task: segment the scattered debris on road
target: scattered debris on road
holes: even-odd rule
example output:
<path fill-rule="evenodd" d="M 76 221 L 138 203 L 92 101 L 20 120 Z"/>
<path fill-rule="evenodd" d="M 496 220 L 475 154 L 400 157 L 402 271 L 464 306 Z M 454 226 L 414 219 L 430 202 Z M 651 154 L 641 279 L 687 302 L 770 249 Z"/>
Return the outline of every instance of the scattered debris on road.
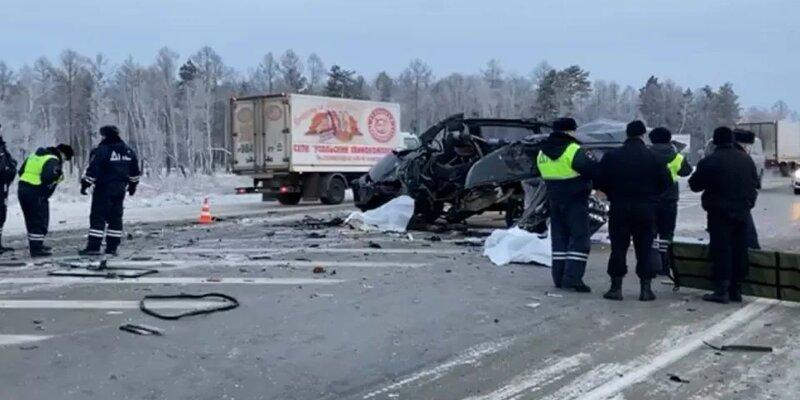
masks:
<path fill-rule="evenodd" d="M 545 295 L 548 297 L 559 298 L 563 298 L 563 295 L 561 294 L 549 292 L 545 292 Z"/>
<path fill-rule="evenodd" d="M 536 302 L 531 303 L 525 304 L 525 308 L 526 307 L 533 309 L 538 308 L 540 305 L 540 303 Z"/>
<path fill-rule="evenodd" d="M 369 248 L 380 249 L 382 248 L 382 245 L 373 241 L 369 241 L 368 244 L 368 246 Z"/>
<path fill-rule="evenodd" d="M 134 334 L 147 336 L 151 335 L 158 336 L 163 336 L 163 331 L 159 328 L 145 325 L 135 324 L 126 324 L 119 327 L 120 330 Z"/>
<path fill-rule="evenodd" d="M 673 374 L 668 374 L 669 380 L 680 383 L 689 383 L 691 382 L 682 378 L 677 375 Z"/>
<path fill-rule="evenodd" d="M 175 320 L 189 316 L 201 315 L 230 310 L 239 307 L 239 303 L 237 299 L 228 295 L 220 293 L 209 293 L 196 295 L 190 294 L 183 293 L 176 295 L 147 295 L 140 300 L 139 307 L 142 312 L 149 315 L 160 319 L 169 320 Z M 191 310 L 176 314 L 160 314 L 147 307 L 147 300 L 186 300 L 215 299 L 221 299 L 220 306 Z"/>
<path fill-rule="evenodd" d="M 319 274 L 324 273 L 326 272 L 325 268 L 320 266 L 317 266 L 313 268 L 312 272 L 315 274 Z"/>
<path fill-rule="evenodd" d="M 735 344 L 731 345 L 727 345 L 717 346 L 710 343 L 704 341 L 703 343 L 707 346 L 715 350 L 720 351 L 729 351 L 752 352 L 773 352 L 773 348 L 770 346 L 744 345 Z"/>

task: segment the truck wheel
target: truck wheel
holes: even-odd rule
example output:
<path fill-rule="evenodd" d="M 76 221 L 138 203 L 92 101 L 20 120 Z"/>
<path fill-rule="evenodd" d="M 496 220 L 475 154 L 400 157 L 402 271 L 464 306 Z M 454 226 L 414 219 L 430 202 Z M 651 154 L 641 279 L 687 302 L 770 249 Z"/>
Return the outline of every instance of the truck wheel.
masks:
<path fill-rule="evenodd" d="M 800 189 L 796 188 L 794 188 L 794 194 L 796 195 L 800 195 Z"/>
<path fill-rule="evenodd" d="M 340 176 L 334 175 L 328 175 L 323 181 L 323 188 L 320 199 L 323 204 L 330 205 L 335 205 L 340 204 L 344 201 L 345 195 L 346 184 Z"/>
<path fill-rule="evenodd" d="M 276 196 L 279 203 L 283 205 L 295 205 L 299 203 L 302 197 L 302 193 L 281 193 Z"/>
<path fill-rule="evenodd" d="M 788 177 L 790 174 L 790 169 L 789 165 L 785 163 L 781 163 L 779 166 L 779 169 L 781 176 L 786 177 Z"/>

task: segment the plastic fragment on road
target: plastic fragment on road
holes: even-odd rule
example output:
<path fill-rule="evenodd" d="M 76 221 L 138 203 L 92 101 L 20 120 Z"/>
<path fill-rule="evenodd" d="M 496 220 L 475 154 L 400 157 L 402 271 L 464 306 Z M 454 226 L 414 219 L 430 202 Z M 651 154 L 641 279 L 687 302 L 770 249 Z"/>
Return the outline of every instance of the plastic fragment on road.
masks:
<path fill-rule="evenodd" d="M 538 308 L 540 305 L 541 304 L 537 302 L 533 302 L 531 303 L 525 304 L 525 307 L 533 309 Z"/>
<path fill-rule="evenodd" d="M 397 232 L 405 232 L 414 212 L 414 200 L 408 196 L 400 196 L 375 209 L 364 212 L 352 212 L 345 221 L 345 223 L 358 229 L 366 231 Z"/>
<path fill-rule="evenodd" d="M 551 266 L 551 242 L 549 233 L 545 236 L 541 236 L 516 227 L 504 230 L 494 230 L 486 240 L 484 244 L 484 253 L 495 265 L 505 265 L 511 263 L 535 263 L 547 266 Z"/>

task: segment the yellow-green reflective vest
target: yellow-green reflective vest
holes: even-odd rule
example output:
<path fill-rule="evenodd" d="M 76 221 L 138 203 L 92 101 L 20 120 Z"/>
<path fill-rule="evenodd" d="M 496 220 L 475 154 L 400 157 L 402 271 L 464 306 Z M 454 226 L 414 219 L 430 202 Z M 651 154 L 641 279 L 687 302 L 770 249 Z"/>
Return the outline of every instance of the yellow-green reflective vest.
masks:
<path fill-rule="evenodd" d="M 537 164 L 541 177 L 545 180 L 563 180 L 578 177 L 580 174 L 572 168 L 572 163 L 575 155 L 581 146 L 575 143 L 570 143 L 560 157 L 554 160 L 547 156 L 544 152 L 540 151 L 537 160 Z"/>
<path fill-rule="evenodd" d="M 680 169 L 685 158 L 680 154 L 676 154 L 675 158 L 666 165 L 671 175 L 673 183 L 678 181 L 678 172 Z"/>
<path fill-rule="evenodd" d="M 26 159 L 25 163 L 25 167 L 20 179 L 20 181 L 33 185 L 38 186 L 42 184 L 41 175 L 44 166 L 46 162 L 52 159 L 57 159 L 57 157 L 51 154 L 40 155 L 33 154 Z"/>

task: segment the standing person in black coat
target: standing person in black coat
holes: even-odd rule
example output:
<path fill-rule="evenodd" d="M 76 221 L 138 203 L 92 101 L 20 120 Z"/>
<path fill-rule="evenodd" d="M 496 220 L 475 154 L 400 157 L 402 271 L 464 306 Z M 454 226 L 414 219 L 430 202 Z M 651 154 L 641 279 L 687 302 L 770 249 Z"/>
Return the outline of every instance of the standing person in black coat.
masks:
<path fill-rule="evenodd" d="M 672 180 L 666 166 L 646 145 L 643 139 L 646 129 L 643 122 L 637 120 L 628 124 L 626 128 L 627 139 L 622 147 L 609 151 L 601 160 L 595 183 L 596 188 L 606 193 L 610 202 L 609 225 L 609 233 L 611 244 L 611 253 L 608 264 L 608 273 L 611 278 L 611 288 L 602 296 L 607 299 L 622 300 L 622 281 L 627 272 L 626 256 L 632 238 L 637 259 L 636 272 L 640 280 L 640 301 L 654 301 L 655 296 L 651 288 L 651 280 L 655 275 L 657 262 L 653 248 L 653 243 L 656 233 L 656 205 L 661 195 L 671 187 Z"/>
<path fill-rule="evenodd" d="M 656 206 L 656 224 L 658 237 L 655 241 L 656 247 L 660 255 L 660 269 L 656 272 L 664 275 L 669 275 L 669 262 L 668 251 L 672 241 L 676 225 L 679 190 L 678 178 L 689 176 L 692 172 L 692 167 L 683 155 L 679 154 L 671 142 L 672 136 L 670 131 L 663 127 L 657 127 L 648 134 L 652 144 L 650 148 L 656 155 L 669 172 L 673 183 L 670 188 L 661 195 Z"/>
<path fill-rule="evenodd" d="M 702 205 L 707 213 L 715 288 L 714 292 L 703 296 L 703 300 L 721 303 L 732 301 L 741 302 L 741 283 L 748 273 L 747 225 L 757 198 L 758 176 L 754 162 L 746 153 L 734 147 L 734 134 L 728 127 L 720 127 L 714 130 L 713 141 L 716 148 L 714 152 L 703 159 L 698 164 L 696 170 L 689 180 L 690 189 L 695 192 L 702 192 Z"/>
<path fill-rule="evenodd" d="M 103 138 L 99 145 L 91 152 L 89 164 L 81 181 L 81 193 L 85 195 L 88 188 L 94 185 L 90 215 L 90 226 L 86 248 L 79 251 L 79 255 L 100 255 L 102 242 L 105 236 L 106 245 L 105 254 L 116 255 L 123 232 L 123 207 L 126 191 L 130 196 L 135 193 L 139 181 L 140 171 L 136 154 L 119 136 L 119 129 L 115 126 L 102 126 L 99 133 Z"/>
<path fill-rule="evenodd" d="M 750 155 L 752 147 L 755 143 L 755 133 L 751 131 L 739 129 L 734 130 L 735 147 L 743 151 L 747 154 Z M 760 249 L 760 247 L 757 230 L 751 212 L 749 220 L 748 218 L 747 237 L 748 247 L 752 249 Z M 759 176 L 758 189 L 761 189 L 761 180 Z"/>
<path fill-rule="evenodd" d="M 552 123 L 553 132 L 541 144 L 540 151 L 537 157 L 537 167 L 546 185 L 550 210 L 552 263 L 551 270 L 555 287 L 587 293 L 592 290 L 582 281 L 591 245 L 588 218 L 588 201 L 592 186 L 591 177 L 596 168 L 596 163 L 581 146 L 579 141 L 573 135 L 578 126 L 573 118 L 560 118 Z"/>
<path fill-rule="evenodd" d="M 10 185 L 16 177 L 17 169 L 17 162 L 8 151 L 4 140 L 2 136 L 2 125 L 0 125 L 0 254 L 9 251 L 13 251 L 13 249 L 6 247 L 2 245 L 2 232 L 7 216 L 7 208 L 9 189 Z"/>

